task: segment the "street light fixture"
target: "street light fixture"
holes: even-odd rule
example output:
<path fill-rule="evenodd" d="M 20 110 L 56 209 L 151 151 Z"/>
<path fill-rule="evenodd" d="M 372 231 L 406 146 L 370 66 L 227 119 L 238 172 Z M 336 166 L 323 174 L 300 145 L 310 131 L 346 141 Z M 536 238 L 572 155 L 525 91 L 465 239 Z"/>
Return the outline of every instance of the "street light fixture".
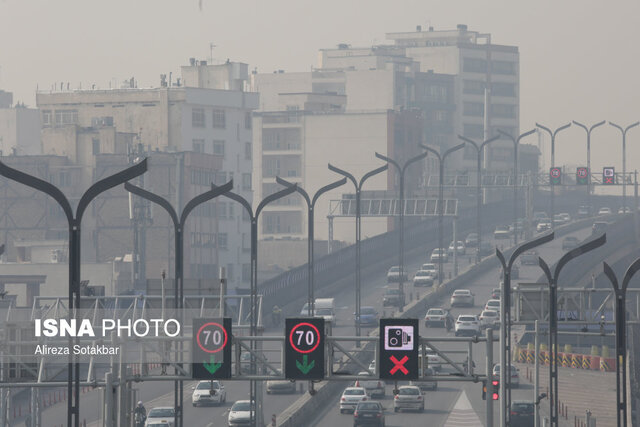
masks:
<path fill-rule="evenodd" d="M 482 143 L 478 143 L 470 139 L 458 134 L 458 138 L 470 144 L 476 149 L 477 155 L 477 181 L 476 185 L 477 189 L 476 195 L 477 203 L 477 222 L 476 227 L 478 239 L 476 254 L 476 264 L 481 261 L 480 247 L 481 241 L 481 212 L 482 206 L 481 183 L 481 167 L 483 155 L 483 148 L 489 143 L 499 139 L 501 136 L 495 136 L 486 140 Z"/>
<path fill-rule="evenodd" d="M 549 330 L 548 345 L 550 354 L 549 361 L 549 389 L 550 417 L 551 427 L 558 427 L 558 365 L 557 361 L 558 345 L 558 328 L 557 289 L 559 274 L 563 267 L 571 260 L 583 254 L 602 246 L 606 243 L 606 233 L 598 238 L 590 241 L 566 253 L 557 263 L 553 275 L 548 265 L 543 259 L 539 257 L 539 265 L 543 271 L 549 284 Z"/>
<path fill-rule="evenodd" d="M 438 218 L 439 226 L 438 224 L 439 234 L 439 249 L 440 253 L 438 259 L 438 276 L 439 284 L 442 284 L 443 280 L 443 257 L 445 252 L 443 238 L 444 195 L 444 163 L 447 156 L 456 151 L 463 148 L 466 144 L 462 143 L 445 151 L 443 155 L 434 149 L 423 144 L 419 144 L 420 147 L 434 154 L 438 158 L 439 164 L 439 193 L 437 206 Z M 457 251 L 457 243 L 454 241 L 454 251 Z"/>
<path fill-rule="evenodd" d="M 536 126 L 546 131 L 550 135 L 551 139 L 551 168 L 555 168 L 555 139 L 557 134 L 561 131 L 570 127 L 572 123 L 569 123 L 558 128 L 554 131 L 536 122 Z M 554 226 L 554 220 L 555 208 L 554 204 L 555 200 L 555 185 L 553 179 L 550 179 L 550 216 L 552 229 Z"/>
<path fill-rule="evenodd" d="M 640 258 L 635 260 L 625 273 L 621 287 L 618 286 L 618 282 L 614 270 L 604 261 L 604 272 L 611 282 L 616 298 L 615 320 L 616 326 L 616 368 L 617 414 L 617 426 L 627 426 L 627 392 L 626 388 L 627 364 L 626 355 L 627 351 L 626 346 L 626 293 L 629 282 L 633 276 L 640 268 Z"/>
<path fill-rule="evenodd" d="M 405 208 L 404 197 L 404 183 L 405 173 L 409 165 L 425 158 L 429 154 L 425 152 L 409 159 L 401 166 L 399 163 L 388 157 L 376 152 L 375 154 L 379 159 L 383 160 L 396 167 L 400 175 L 399 197 L 400 201 L 399 226 L 399 266 L 400 280 L 399 284 L 400 298 L 401 303 L 400 303 L 399 311 L 402 313 L 405 299 L 404 290 L 404 213 Z"/>
<path fill-rule="evenodd" d="M 584 129 L 587 135 L 587 169 L 588 173 L 587 186 L 587 193 L 588 197 L 587 200 L 589 212 L 590 216 L 592 211 L 591 200 L 591 167 L 590 162 L 591 152 L 591 132 L 596 128 L 606 123 L 606 121 L 604 120 L 595 124 L 588 128 L 587 126 L 574 120 L 573 119 L 572 123 Z"/>
<path fill-rule="evenodd" d="M 622 181 L 623 193 L 623 213 L 626 213 L 626 178 L 626 137 L 627 131 L 636 126 L 640 125 L 640 122 L 636 122 L 630 125 L 623 129 L 622 127 L 616 124 L 609 121 L 610 125 L 620 130 L 622 134 L 622 140 L 623 148 L 622 152 L 623 170 L 623 177 Z M 636 206 L 633 211 L 635 212 L 638 208 Z"/>
<path fill-rule="evenodd" d="M 308 209 L 308 313 L 309 317 L 315 316 L 314 279 L 314 211 L 315 203 L 321 195 L 346 183 L 346 178 L 337 181 L 327 185 L 319 189 L 312 198 L 309 195 L 305 190 L 292 183 L 277 176 L 275 181 L 279 184 L 289 188 L 293 188 L 300 193 L 306 202 Z"/>
<path fill-rule="evenodd" d="M 355 272 L 356 290 L 356 319 L 360 319 L 361 303 L 361 219 L 361 214 L 360 210 L 361 200 L 361 193 L 364 182 L 369 178 L 387 170 L 389 165 L 385 165 L 368 172 L 358 181 L 356 179 L 353 175 L 346 171 L 329 164 L 328 165 L 329 170 L 344 176 L 350 180 L 355 185 L 356 199 L 356 237 L 355 247 L 356 251 L 356 268 Z M 361 329 L 360 322 L 356 322 L 356 336 L 361 336 Z M 359 346 L 360 342 L 355 343 Z"/>
<path fill-rule="evenodd" d="M 518 146 L 521 140 L 521 139 L 534 133 L 536 129 L 533 129 L 520 135 L 517 139 L 508 133 L 501 130 L 502 129 L 497 129 L 497 132 L 506 137 L 512 141 L 514 145 L 514 166 L 513 195 L 514 225 L 514 244 L 517 245 L 518 243 L 518 237 L 517 214 L 517 193 L 518 171 Z"/>

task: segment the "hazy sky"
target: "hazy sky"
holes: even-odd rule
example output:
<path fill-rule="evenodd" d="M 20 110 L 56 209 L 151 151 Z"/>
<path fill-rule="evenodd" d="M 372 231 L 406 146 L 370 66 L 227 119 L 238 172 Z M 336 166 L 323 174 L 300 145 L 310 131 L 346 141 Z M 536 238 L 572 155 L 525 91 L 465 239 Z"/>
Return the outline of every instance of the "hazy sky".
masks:
<path fill-rule="evenodd" d="M 275 70 L 304 71 L 315 65 L 318 49 L 342 43 L 363 46 L 385 42 L 385 32 L 413 31 L 416 25 L 433 26 L 437 29 L 452 29 L 458 24 L 467 24 L 470 30 L 490 32 L 494 43 L 518 46 L 520 50 L 521 78 L 521 131 L 531 129 L 537 121 L 550 127 L 556 127 L 574 119 L 588 124 L 605 119 L 626 125 L 640 119 L 640 85 L 637 44 L 640 39 L 640 2 L 633 0 L 608 1 L 578 0 L 438 0 L 256 0 L 234 1 L 202 0 L 0 0 L 0 89 L 14 92 L 14 99 L 34 106 L 36 85 L 47 90 L 55 82 L 70 82 L 72 87 L 88 87 L 94 83 L 104 88 L 114 79 L 119 82 L 133 75 L 144 86 L 158 85 L 160 73 L 179 72 L 179 66 L 187 64 L 189 57 L 208 58 L 210 41 L 215 43 L 214 58 L 246 62 L 261 73 Z M 621 143 L 619 133 L 608 126 L 593 134 L 593 171 L 604 165 L 620 165 Z M 558 137 L 556 151 L 557 163 L 583 164 L 586 157 L 584 132 L 573 127 Z M 630 132 L 628 140 L 628 169 L 640 168 L 640 127 Z M 535 136 L 524 142 L 535 142 Z"/>

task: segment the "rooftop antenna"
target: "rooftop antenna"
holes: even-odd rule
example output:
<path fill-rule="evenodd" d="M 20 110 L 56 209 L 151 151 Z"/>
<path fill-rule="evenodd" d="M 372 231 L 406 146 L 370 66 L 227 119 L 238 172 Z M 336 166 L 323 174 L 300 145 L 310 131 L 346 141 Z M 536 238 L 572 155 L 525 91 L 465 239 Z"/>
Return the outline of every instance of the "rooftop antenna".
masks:
<path fill-rule="evenodd" d="M 209 63 L 212 64 L 213 64 L 213 49 L 218 46 L 213 44 L 215 43 L 211 42 L 209 44 L 210 52 Z M 202 3 L 202 0 L 201 1 Z"/>

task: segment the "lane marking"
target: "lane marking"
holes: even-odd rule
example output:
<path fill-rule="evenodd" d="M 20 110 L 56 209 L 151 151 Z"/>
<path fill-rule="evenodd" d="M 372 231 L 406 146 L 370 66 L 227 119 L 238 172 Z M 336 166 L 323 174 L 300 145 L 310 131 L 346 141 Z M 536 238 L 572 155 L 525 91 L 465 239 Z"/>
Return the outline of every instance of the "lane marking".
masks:
<path fill-rule="evenodd" d="M 474 411 L 465 391 L 463 390 L 460 395 L 443 426 L 444 427 L 455 427 L 478 426 L 482 426 L 482 423 L 475 411 Z"/>

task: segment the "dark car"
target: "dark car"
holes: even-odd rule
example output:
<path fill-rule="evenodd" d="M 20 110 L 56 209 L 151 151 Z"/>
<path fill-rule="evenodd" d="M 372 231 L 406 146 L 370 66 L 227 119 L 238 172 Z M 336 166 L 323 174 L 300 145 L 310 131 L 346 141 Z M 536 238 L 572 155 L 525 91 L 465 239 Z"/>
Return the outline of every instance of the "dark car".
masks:
<path fill-rule="evenodd" d="M 399 288 L 388 288 L 385 292 L 383 298 L 383 306 L 399 306 L 400 304 L 404 305 L 404 301 L 401 301 L 401 296 Z"/>
<path fill-rule="evenodd" d="M 573 236 L 568 236 L 563 239 L 562 245 L 562 249 L 565 250 L 570 250 L 575 248 L 578 247 L 579 243 L 579 239 L 577 237 Z"/>
<path fill-rule="evenodd" d="M 376 326 L 378 323 L 378 314 L 377 310 L 373 307 L 369 306 L 362 306 L 360 312 L 360 317 L 359 322 L 357 316 L 355 319 L 356 326 L 358 323 L 361 325 L 371 325 Z"/>
<path fill-rule="evenodd" d="M 371 401 L 365 401 L 357 404 L 354 413 L 354 417 L 353 426 L 372 425 L 384 427 L 385 425 L 385 421 L 384 410 L 379 402 Z"/>
<path fill-rule="evenodd" d="M 510 425 L 513 427 L 534 427 L 534 403 L 529 401 L 512 401 L 510 411 Z"/>

